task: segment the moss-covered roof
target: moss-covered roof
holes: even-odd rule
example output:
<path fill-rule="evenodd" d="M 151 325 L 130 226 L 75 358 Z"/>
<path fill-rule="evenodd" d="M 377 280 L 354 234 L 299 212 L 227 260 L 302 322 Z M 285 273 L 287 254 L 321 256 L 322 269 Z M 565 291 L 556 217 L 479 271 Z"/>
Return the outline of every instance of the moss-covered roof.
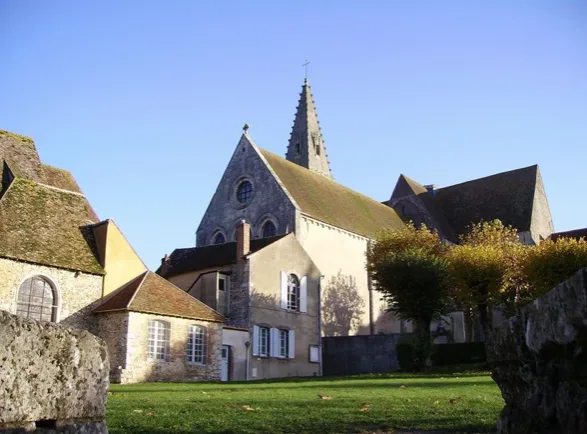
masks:
<path fill-rule="evenodd" d="M 82 193 L 81 189 L 70 172 L 62 169 L 51 166 L 46 164 L 42 164 L 43 176 L 42 182 L 48 185 L 65 190 L 80 193 Z"/>
<path fill-rule="evenodd" d="M 85 197 L 79 194 L 69 193 L 38 184 L 28 179 L 15 178 L 0 200 L 0 256 L 51 266 L 98 274 L 103 274 L 104 270 L 100 265 L 84 232 L 84 227 L 97 222 L 92 210 Z"/>
<path fill-rule="evenodd" d="M 150 271 L 146 271 L 122 287 L 105 300 L 94 312 L 101 313 L 124 310 L 168 316 L 172 316 L 218 322 L 224 322 L 224 317 L 211 308 L 174 285 L 165 279 Z"/>
<path fill-rule="evenodd" d="M 30 179 L 39 182 L 42 180 L 42 171 L 41 164 L 34 142 L 30 138 L 2 130 L 0 130 L 0 163 L 4 160 L 7 164 L 14 175 L 20 177 Z"/>
<path fill-rule="evenodd" d="M 284 159 L 264 149 L 260 149 L 262 154 L 294 200 L 295 200 L 303 212 L 318 220 L 366 237 L 374 237 L 382 228 L 400 228 L 404 225 L 397 213 L 391 208 L 364 195 L 354 191 L 330 179 Z"/>

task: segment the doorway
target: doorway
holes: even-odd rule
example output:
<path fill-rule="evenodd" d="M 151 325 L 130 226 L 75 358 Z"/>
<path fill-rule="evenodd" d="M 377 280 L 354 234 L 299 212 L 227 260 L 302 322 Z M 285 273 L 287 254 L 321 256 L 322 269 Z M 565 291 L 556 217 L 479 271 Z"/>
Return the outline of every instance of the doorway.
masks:
<path fill-rule="evenodd" d="M 221 381 L 226 382 L 224 381 L 229 381 L 229 364 L 230 346 L 228 345 L 222 345 L 221 356 L 220 366 L 221 368 Z"/>

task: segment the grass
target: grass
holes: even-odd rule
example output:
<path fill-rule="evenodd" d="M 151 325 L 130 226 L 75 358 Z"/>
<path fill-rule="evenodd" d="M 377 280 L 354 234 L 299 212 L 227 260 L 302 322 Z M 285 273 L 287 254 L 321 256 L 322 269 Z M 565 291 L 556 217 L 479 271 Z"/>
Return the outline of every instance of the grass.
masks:
<path fill-rule="evenodd" d="M 356 433 L 421 430 L 445 430 L 449 432 L 495 432 L 495 423 L 503 402 L 499 390 L 487 373 L 473 372 L 449 374 L 439 372 L 432 374 L 400 374 L 370 375 L 336 378 L 289 379 L 276 381 L 260 381 L 245 383 L 153 383 L 133 385 L 112 385 L 107 410 L 107 423 L 110 433 L 224 433 Z"/>

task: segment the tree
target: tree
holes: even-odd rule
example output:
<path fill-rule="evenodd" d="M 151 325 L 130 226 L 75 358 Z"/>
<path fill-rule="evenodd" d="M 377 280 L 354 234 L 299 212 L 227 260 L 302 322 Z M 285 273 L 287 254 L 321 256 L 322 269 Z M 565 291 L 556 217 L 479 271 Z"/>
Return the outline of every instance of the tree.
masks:
<path fill-rule="evenodd" d="M 576 239 L 562 237 L 554 241 L 549 239 L 527 249 L 520 262 L 520 270 L 526 285 L 520 301 L 526 302 L 542 295 L 580 270 L 587 267 L 587 242 L 584 238 Z"/>
<path fill-rule="evenodd" d="M 349 334 L 351 330 L 357 328 L 360 324 L 361 317 L 364 313 L 364 302 L 358 291 L 355 280 L 352 275 L 344 275 L 340 269 L 337 275 L 331 277 L 322 294 L 322 310 L 323 330 L 325 335 L 330 336 L 345 336 Z"/>
<path fill-rule="evenodd" d="M 401 319 L 413 321 L 417 327 L 416 331 L 415 360 L 417 368 L 422 369 L 429 364 L 432 345 L 430 330 L 430 324 L 433 319 L 446 311 L 448 303 L 448 293 L 444 284 L 448 267 L 447 263 L 443 256 L 446 249 L 437 233 L 429 230 L 423 225 L 416 229 L 411 223 L 401 230 L 382 232 L 367 251 L 367 267 L 377 289 L 382 293 L 390 311 Z"/>
<path fill-rule="evenodd" d="M 490 222 L 482 222 L 472 225 L 467 234 L 460 237 L 460 244 L 452 247 L 448 252 L 447 256 L 449 267 L 449 281 L 454 290 L 455 299 L 468 308 L 475 306 L 478 310 L 482 326 L 487 339 L 491 330 L 492 321 L 491 316 L 491 306 L 508 299 L 508 295 L 516 291 L 518 281 L 515 270 L 523 248 L 519 240 L 516 230 L 510 226 L 504 226 L 498 219 Z"/>

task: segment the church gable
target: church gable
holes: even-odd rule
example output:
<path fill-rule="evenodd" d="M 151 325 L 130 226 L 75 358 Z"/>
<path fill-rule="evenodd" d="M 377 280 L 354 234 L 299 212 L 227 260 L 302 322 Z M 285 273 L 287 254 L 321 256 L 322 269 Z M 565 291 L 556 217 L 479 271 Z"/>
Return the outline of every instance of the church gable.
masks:
<path fill-rule="evenodd" d="M 234 241 L 236 224 L 244 218 L 251 226 L 252 239 L 265 237 L 270 231 L 273 236 L 294 231 L 296 207 L 292 200 L 263 160 L 250 138 L 247 134 L 243 134 L 210 202 L 197 231 L 197 246 Z M 272 230 L 264 232 L 268 228 Z"/>

